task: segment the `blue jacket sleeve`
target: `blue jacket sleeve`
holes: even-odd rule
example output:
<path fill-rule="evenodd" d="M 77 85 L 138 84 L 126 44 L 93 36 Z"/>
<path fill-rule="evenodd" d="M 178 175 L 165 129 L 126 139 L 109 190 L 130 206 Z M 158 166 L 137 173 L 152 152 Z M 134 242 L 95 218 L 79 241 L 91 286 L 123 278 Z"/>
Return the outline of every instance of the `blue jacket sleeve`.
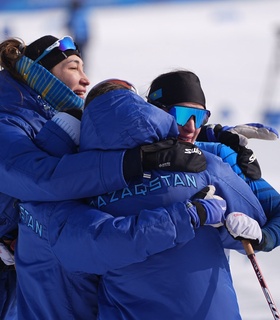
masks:
<path fill-rule="evenodd" d="M 265 242 L 262 249 L 264 251 L 270 251 L 274 248 L 280 245 L 280 196 L 278 192 L 264 179 L 252 180 L 248 178 L 243 174 L 236 161 L 237 157 L 237 153 L 230 148 L 220 143 L 207 143 L 199 142 L 198 145 L 202 150 L 208 151 L 220 157 L 222 160 L 230 165 L 233 171 L 247 183 L 259 201 L 267 217 L 267 221 L 262 228 L 263 233 L 265 238 Z"/>
<path fill-rule="evenodd" d="M 124 187 L 126 184 L 123 174 L 122 164 L 124 151 L 88 151 L 75 154 L 66 154 L 62 157 L 51 156 L 47 153 L 39 149 L 34 143 L 26 134 L 23 129 L 9 121 L 2 120 L 0 124 L 0 139 L 1 143 L 0 166 L 0 192 L 22 200 L 47 201 L 55 201 L 81 198 L 104 193 Z"/>
<path fill-rule="evenodd" d="M 264 236 L 264 242 L 262 248 L 263 251 L 270 251 L 276 247 L 280 245 L 280 196 L 278 192 L 265 180 L 261 178 L 262 179 L 256 180 L 250 180 L 248 183 L 249 185 L 260 202 L 265 212 L 268 219 L 266 223 L 262 228 Z"/>
<path fill-rule="evenodd" d="M 46 122 L 46 123 L 37 135 L 33 141 L 41 150 L 45 151 L 51 155 L 61 157 L 65 154 L 69 153 L 73 153 L 77 152 L 77 147 L 73 141 L 68 134 L 57 125 L 57 124 L 50 120 Z M 17 200 L 14 198 L 4 194 L 0 192 L 0 237 L 13 235 L 12 231 L 16 230 L 17 228 L 19 217 L 18 209 L 16 205 Z"/>
<path fill-rule="evenodd" d="M 53 156 L 61 157 L 65 154 L 72 154 L 78 152 L 78 148 L 70 136 L 58 125 L 54 121 L 50 120 L 45 123 L 45 124 L 39 132 L 34 139 L 34 143 L 38 146 L 38 148 L 44 151 Z"/>
<path fill-rule="evenodd" d="M 237 153 L 229 147 L 223 144 L 216 142 L 218 143 L 210 142 L 196 142 L 196 145 L 198 145 L 200 149 L 204 150 L 216 155 L 221 158 L 223 162 L 228 163 L 234 172 L 244 180 L 246 181 L 250 179 L 247 179 L 240 168 L 237 163 Z"/>
<path fill-rule="evenodd" d="M 55 202 L 52 210 L 47 206 L 43 204 L 36 208 L 36 212 L 40 211 L 40 216 L 45 218 L 43 235 L 47 234 L 45 239 L 59 262 L 70 272 L 83 272 L 99 274 L 103 274 L 110 270 L 123 267 L 144 260 L 149 256 L 173 247 L 179 243 L 185 243 L 194 238 L 195 234 L 188 210 L 194 210 L 194 206 L 189 209 L 184 202 L 179 202 L 168 207 L 151 210 L 142 210 L 138 215 L 123 217 L 114 217 L 104 212 L 99 211 L 77 201 L 70 201 L 66 202 Z M 21 215 L 20 224 L 26 224 L 26 232 L 30 232 L 28 225 L 30 216 L 26 214 L 29 210 L 30 203 L 21 204 Z M 29 241 L 34 241 L 35 231 L 32 237 L 24 237 Z M 27 247 L 32 244 L 21 242 L 21 246 Z M 25 248 L 19 248 L 23 253 Z M 22 226 L 20 232 L 24 232 Z"/>

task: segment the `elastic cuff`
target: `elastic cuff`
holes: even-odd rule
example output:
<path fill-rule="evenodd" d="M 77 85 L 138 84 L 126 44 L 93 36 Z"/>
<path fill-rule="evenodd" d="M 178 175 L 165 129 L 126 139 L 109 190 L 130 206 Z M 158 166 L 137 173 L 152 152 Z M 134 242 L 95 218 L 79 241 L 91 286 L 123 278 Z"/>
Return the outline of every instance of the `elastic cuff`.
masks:
<path fill-rule="evenodd" d="M 79 145 L 80 135 L 80 120 L 79 120 L 75 117 L 67 113 L 63 112 L 58 112 L 51 120 L 61 127 L 72 139 L 76 145 Z"/>

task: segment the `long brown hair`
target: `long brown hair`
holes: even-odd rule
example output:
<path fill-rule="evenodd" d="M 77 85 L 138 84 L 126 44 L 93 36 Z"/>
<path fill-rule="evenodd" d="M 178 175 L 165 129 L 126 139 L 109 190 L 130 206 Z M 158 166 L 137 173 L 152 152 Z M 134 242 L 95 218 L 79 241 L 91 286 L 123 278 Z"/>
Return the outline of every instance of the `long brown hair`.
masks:
<path fill-rule="evenodd" d="M 22 81 L 24 81 L 23 77 L 16 71 L 15 66 L 16 62 L 21 58 L 24 52 L 25 48 L 25 44 L 21 39 L 17 38 L 13 38 L 3 41 L 0 45 L 0 65 L 1 69 L 7 70 L 15 79 Z"/>

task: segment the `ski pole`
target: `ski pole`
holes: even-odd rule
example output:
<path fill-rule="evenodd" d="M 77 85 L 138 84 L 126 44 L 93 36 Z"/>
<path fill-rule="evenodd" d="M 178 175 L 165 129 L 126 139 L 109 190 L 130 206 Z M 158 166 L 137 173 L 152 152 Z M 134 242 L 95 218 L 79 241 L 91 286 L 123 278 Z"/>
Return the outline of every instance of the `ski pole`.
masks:
<path fill-rule="evenodd" d="M 280 319 L 280 315 L 274 302 L 270 292 L 264 279 L 263 275 L 257 262 L 253 248 L 249 240 L 242 240 L 242 243 L 248 258 L 251 262 L 252 265 L 260 284 L 264 294 L 267 302 L 272 313 L 274 319 Z"/>

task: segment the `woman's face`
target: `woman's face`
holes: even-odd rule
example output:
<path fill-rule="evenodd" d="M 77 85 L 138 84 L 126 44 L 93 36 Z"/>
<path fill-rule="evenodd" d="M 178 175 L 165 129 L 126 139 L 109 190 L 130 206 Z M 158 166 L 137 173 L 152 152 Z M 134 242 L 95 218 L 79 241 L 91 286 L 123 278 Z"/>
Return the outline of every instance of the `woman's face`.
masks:
<path fill-rule="evenodd" d="M 179 134 L 178 139 L 182 141 L 187 142 L 194 143 L 196 140 L 201 128 L 196 129 L 195 125 L 195 121 L 194 117 L 191 117 L 186 123 L 186 124 L 182 126 L 178 125 Z M 175 105 L 187 106 L 195 108 L 203 109 L 205 108 L 201 105 L 194 103 L 179 103 Z"/>
<path fill-rule="evenodd" d="M 51 69 L 51 73 L 64 83 L 76 94 L 83 99 L 85 98 L 85 95 L 90 82 L 83 70 L 83 63 L 82 59 L 75 55 L 72 55 L 65 59 L 56 65 L 56 66 Z"/>

